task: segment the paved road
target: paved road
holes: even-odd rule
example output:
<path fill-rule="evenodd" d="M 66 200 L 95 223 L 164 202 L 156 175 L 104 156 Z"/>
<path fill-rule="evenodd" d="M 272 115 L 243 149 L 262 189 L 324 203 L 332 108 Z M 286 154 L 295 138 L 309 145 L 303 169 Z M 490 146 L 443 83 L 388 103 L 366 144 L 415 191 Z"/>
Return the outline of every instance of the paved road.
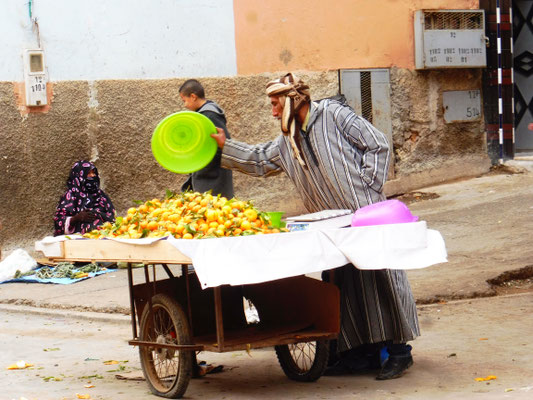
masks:
<path fill-rule="evenodd" d="M 337 377 L 322 377 L 317 382 L 306 384 L 288 380 L 280 369 L 273 349 L 255 350 L 249 355 L 244 352 L 217 353 L 201 353 L 198 359 L 225 366 L 225 372 L 190 381 L 185 397 L 191 399 L 392 399 L 531 399 L 533 395 L 533 367 L 531 360 L 533 345 L 530 339 L 530 332 L 533 325 L 533 294 L 487 298 L 421 306 L 419 311 L 422 334 L 414 343 L 415 365 L 400 379 L 389 381 L 375 381 L 375 374 Z M 149 394 L 146 382 L 119 380 L 114 377 L 118 374 L 139 375 L 138 352 L 126 343 L 132 333 L 128 318 L 116 315 L 113 320 L 99 319 L 93 314 L 79 320 L 80 313 L 44 311 L 51 314 L 25 313 L 20 307 L 0 305 L 0 350 L 2 365 L 0 376 L 0 399 L 18 399 L 22 397 L 39 400 L 76 399 L 76 394 L 89 394 L 91 399 L 110 400 L 134 400 L 158 398 Z M 6 371 L 6 366 L 20 360 L 36 364 L 32 369 Z M 477 382 L 474 378 L 494 375 L 498 379 L 485 382 Z M 104 365 L 107 360 L 121 361 L 115 365 Z M 90 383 L 95 387 L 85 388 Z"/>

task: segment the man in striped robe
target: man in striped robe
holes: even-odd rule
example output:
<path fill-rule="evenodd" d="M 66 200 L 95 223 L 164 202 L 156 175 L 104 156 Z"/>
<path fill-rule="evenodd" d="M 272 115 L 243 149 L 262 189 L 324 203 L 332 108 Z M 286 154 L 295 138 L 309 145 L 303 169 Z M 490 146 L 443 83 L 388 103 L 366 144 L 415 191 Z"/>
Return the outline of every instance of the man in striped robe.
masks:
<path fill-rule="evenodd" d="M 285 172 L 295 185 L 308 212 L 315 212 L 327 209 L 350 209 L 354 211 L 364 206 L 385 200 L 382 192 L 388 169 L 389 147 L 385 135 L 343 103 L 329 99 L 314 102 L 310 100 L 309 87 L 290 73 L 267 84 L 267 93 L 271 102 L 273 116 L 281 121 L 282 135 L 266 143 L 251 145 L 226 138 L 220 133 L 212 135 L 222 149 L 222 167 L 243 172 L 251 176 L 266 177 Z M 389 356 L 376 379 L 390 379 L 399 377 L 412 365 L 411 346 L 405 344 L 419 335 L 419 329 L 415 303 L 405 272 L 401 270 L 386 270 L 362 271 L 350 264 L 335 270 L 335 283 L 339 286 L 341 294 L 341 327 L 336 346 L 338 359 L 329 369 L 329 374 L 354 373 L 364 369 L 381 367 L 371 363 L 368 354 L 379 355 L 379 349 L 386 344 Z"/>

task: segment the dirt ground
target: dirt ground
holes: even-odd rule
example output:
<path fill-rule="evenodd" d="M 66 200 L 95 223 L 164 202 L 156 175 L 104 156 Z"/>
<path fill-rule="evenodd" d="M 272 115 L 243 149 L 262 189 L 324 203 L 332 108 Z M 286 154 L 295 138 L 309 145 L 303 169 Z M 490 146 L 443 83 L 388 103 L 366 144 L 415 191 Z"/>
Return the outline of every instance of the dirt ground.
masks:
<path fill-rule="evenodd" d="M 224 371 L 191 381 L 185 394 L 186 399 L 351 399 L 529 399 L 533 397 L 533 366 L 530 362 L 533 348 L 529 333 L 533 324 L 533 293 L 458 301 L 418 307 L 422 335 L 413 342 L 414 364 L 402 378 L 389 381 L 375 381 L 375 373 L 335 377 L 324 376 L 314 383 L 299 383 L 288 379 L 283 373 L 271 348 L 259 350 L 220 353 L 202 352 L 198 358 L 214 365 L 224 365 Z M 81 318 L 76 314 L 43 310 L 49 315 L 9 311 L 9 306 L 1 305 L 0 312 L 2 327 L 0 333 L 3 367 L 0 372 L 1 398 L 38 400 L 77 399 L 76 395 L 89 394 L 91 399 L 108 400 L 135 400 L 157 398 L 151 395 L 145 381 L 132 379 L 142 377 L 137 349 L 126 344 L 132 333 L 128 318 L 117 318 L 113 321 Z M 35 364 L 31 369 L 17 370 L 6 370 L 7 365 L 20 360 Z M 493 375 L 494 380 L 476 381 Z M 106 365 L 106 361 L 113 360 L 119 363 Z M 127 380 L 117 379 L 117 375 L 130 378 Z"/>

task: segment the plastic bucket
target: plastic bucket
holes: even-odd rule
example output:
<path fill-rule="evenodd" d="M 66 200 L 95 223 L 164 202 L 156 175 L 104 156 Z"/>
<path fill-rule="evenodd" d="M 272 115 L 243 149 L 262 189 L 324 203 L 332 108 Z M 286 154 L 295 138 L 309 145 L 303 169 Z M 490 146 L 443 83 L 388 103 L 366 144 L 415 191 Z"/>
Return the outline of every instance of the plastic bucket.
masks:
<path fill-rule="evenodd" d="M 270 220 L 271 225 L 276 228 L 278 228 L 283 227 L 284 223 L 281 220 L 281 219 L 284 214 L 284 212 L 269 212 L 265 213 L 267 214 Z"/>
<path fill-rule="evenodd" d="M 387 200 L 360 208 L 353 215 L 351 225 L 355 227 L 358 226 L 364 226 L 386 224 L 406 223 L 418 221 L 418 217 L 413 215 L 409 209 L 405 204 L 398 200 L 392 199 L 394 200 Z"/>

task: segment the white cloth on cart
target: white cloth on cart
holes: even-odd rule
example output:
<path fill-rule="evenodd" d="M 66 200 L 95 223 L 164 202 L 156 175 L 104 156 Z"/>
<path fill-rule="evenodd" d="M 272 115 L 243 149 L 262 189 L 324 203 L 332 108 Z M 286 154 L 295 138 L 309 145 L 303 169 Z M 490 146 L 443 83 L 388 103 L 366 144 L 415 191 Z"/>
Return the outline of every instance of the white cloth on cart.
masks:
<path fill-rule="evenodd" d="M 411 223 L 382 225 L 273 234 L 198 240 L 180 240 L 169 237 L 169 241 L 181 252 L 191 259 L 203 288 L 226 284 L 235 285 L 257 283 L 326 270 L 352 263 L 359 269 L 415 269 L 424 268 L 435 264 L 447 262 L 447 254 L 443 238 L 438 231 L 427 229 L 425 221 Z"/>

